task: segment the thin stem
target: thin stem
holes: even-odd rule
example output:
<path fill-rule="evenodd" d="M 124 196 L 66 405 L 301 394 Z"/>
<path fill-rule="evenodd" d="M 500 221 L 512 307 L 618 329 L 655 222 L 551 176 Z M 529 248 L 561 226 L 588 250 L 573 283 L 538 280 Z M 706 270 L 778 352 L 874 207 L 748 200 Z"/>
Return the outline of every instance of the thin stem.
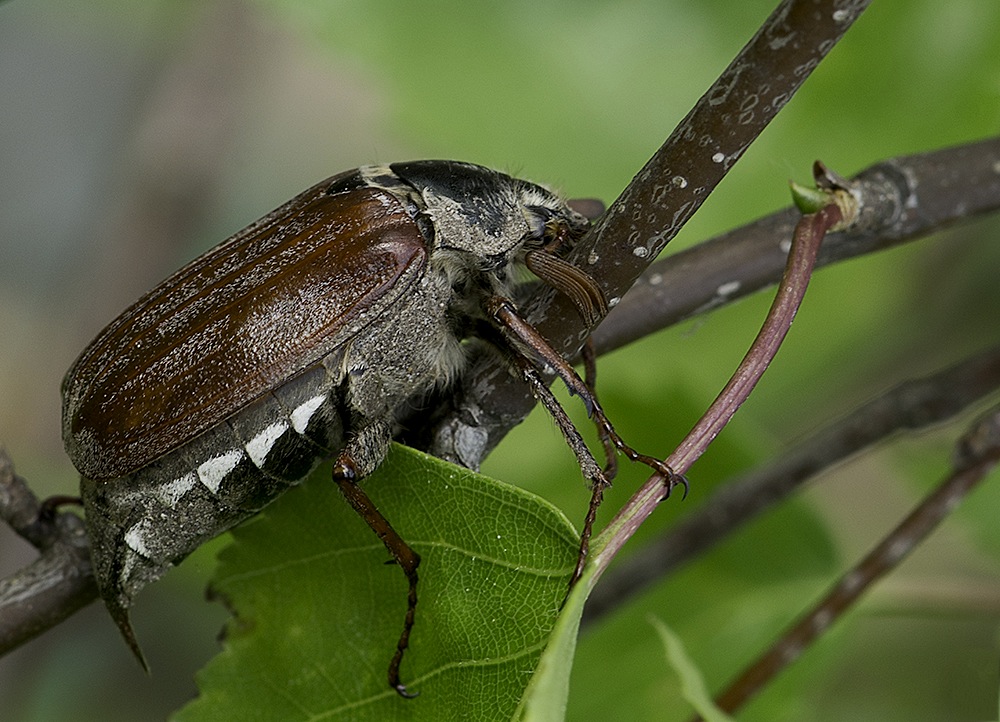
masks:
<path fill-rule="evenodd" d="M 842 221 L 841 208 L 831 204 L 816 213 L 803 216 L 796 227 L 783 278 L 764 324 L 743 360 L 730 380 L 706 412 L 665 462 L 678 474 L 684 474 L 725 426 L 748 396 L 774 357 L 789 329 L 806 290 L 822 240 L 828 231 Z M 664 478 L 654 474 L 626 504 L 604 531 L 594 541 L 592 548 L 598 576 L 646 518 L 652 513 L 664 496 Z"/>
<path fill-rule="evenodd" d="M 951 474 L 857 565 L 845 573 L 828 594 L 797 622 L 764 654 L 755 661 L 716 699 L 716 703 L 723 711 L 732 712 L 738 709 L 783 669 L 798 657 L 879 579 L 893 569 L 951 513 L 1000 460 L 1000 407 L 996 407 L 978 420 L 958 444 L 958 462 Z"/>
<path fill-rule="evenodd" d="M 812 435 L 767 464 L 720 486 L 702 506 L 614 567 L 588 598 L 583 620 L 584 627 L 619 608 L 622 604 L 674 570 L 704 553 L 727 536 L 783 501 L 821 471 L 901 430 L 919 430 L 954 417 L 985 396 L 1000 388 L 1000 349 L 998 345 L 937 373 L 901 384 Z"/>

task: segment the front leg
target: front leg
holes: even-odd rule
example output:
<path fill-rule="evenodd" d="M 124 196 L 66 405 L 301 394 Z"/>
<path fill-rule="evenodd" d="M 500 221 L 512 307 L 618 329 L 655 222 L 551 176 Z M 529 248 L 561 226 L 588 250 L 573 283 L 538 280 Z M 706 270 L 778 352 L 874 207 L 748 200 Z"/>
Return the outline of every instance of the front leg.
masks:
<path fill-rule="evenodd" d="M 568 444 L 574 452 L 584 476 L 590 481 L 592 496 L 581 534 L 581 547 L 571 584 L 575 583 L 582 573 L 589 549 L 589 543 L 598 508 L 603 500 L 604 489 L 610 485 L 609 477 L 600 469 L 576 428 L 543 380 L 541 375 L 546 365 L 562 379 L 571 393 L 580 396 L 596 425 L 609 460 L 607 468 L 613 473 L 616 469 L 611 451 L 616 448 L 630 459 L 647 465 L 663 478 L 667 497 L 675 486 L 682 485 L 686 496 L 688 485 L 686 477 L 677 474 L 664 462 L 637 452 L 624 442 L 605 415 L 590 384 L 581 379 L 573 368 L 518 312 L 511 300 L 495 295 L 486 301 L 485 310 L 496 325 L 508 346 L 513 347 L 509 356 L 515 367 L 560 428 Z M 593 370 L 587 374 L 593 378 Z"/>
<path fill-rule="evenodd" d="M 576 567 L 570 581 L 571 589 L 581 576 L 589 551 L 589 545 L 597 512 L 603 500 L 604 490 L 611 485 L 610 480 L 597 463 L 579 432 L 541 376 L 528 359 L 517 354 L 513 354 L 512 360 L 530 386 L 535 397 L 546 409 L 562 432 L 565 439 L 577 458 L 578 464 L 585 477 L 589 480 L 592 496 L 580 535 L 580 544 Z"/>
<path fill-rule="evenodd" d="M 623 440 L 609 421 L 587 383 L 580 377 L 569 363 L 543 338 L 533 326 L 522 317 L 509 299 L 495 295 L 485 302 L 485 310 L 510 342 L 514 345 L 542 371 L 546 365 L 562 379 L 569 391 L 583 400 L 588 413 L 617 450 L 624 454 L 629 460 L 646 465 L 663 478 L 667 497 L 675 486 L 683 486 L 686 497 L 688 482 L 684 476 L 676 473 L 664 462 L 636 451 Z"/>

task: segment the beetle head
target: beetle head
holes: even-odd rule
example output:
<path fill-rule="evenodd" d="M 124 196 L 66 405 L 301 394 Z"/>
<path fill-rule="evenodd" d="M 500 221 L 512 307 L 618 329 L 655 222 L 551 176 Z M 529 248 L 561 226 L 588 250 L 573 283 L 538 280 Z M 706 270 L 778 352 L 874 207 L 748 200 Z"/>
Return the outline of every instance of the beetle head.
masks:
<path fill-rule="evenodd" d="M 544 187 L 478 165 L 448 161 L 417 161 L 393 164 L 390 169 L 420 194 L 427 216 L 432 220 L 435 233 L 434 250 L 466 252 L 493 265 L 498 270 L 516 261 L 523 262 L 525 251 L 546 246 L 558 237 L 570 241 L 580 237 L 590 224 L 586 218 L 570 208 L 565 201 Z"/>

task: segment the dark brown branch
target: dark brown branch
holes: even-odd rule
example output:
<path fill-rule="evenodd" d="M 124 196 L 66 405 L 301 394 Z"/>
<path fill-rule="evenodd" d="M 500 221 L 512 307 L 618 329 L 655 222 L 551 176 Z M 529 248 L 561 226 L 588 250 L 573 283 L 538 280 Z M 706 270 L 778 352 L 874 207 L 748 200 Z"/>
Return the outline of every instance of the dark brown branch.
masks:
<path fill-rule="evenodd" d="M 613 306 L 706 199 L 747 148 L 791 97 L 867 6 L 864 0 L 784 0 L 613 204 L 592 232 L 581 242 L 571 258 L 598 280 Z M 524 384 L 511 376 L 497 359 L 484 359 L 466 374 L 449 411 L 434 429 L 430 450 L 436 455 L 475 469 L 503 436 L 529 413 L 535 401 Z M 588 333 L 572 304 L 551 291 L 541 290 L 525 307 L 525 314 L 557 351 L 571 357 L 576 355 Z"/>
<path fill-rule="evenodd" d="M 58 513 L 45 509 L 28 487 L 25 481 L 17 475 L 5 450 L 0 449 L 0 515 L 13 529 L 41 552 L 40 556 L 29 566 L 0 581 L 0 656 L 17 647 L 57 624 L 97 598 L 98 592 L 91 570 L 87 540 L 81 519 L 72 513 Z"/>
<path fill-rule="evenodd" d="M 817 263 L 818 267 L 888 248 L 929 234 L 958 221 L 1000 210 L 1000 136 L 960 146 L 882 161 L 860 172 L 852 181 L 864 215 L 849 232 L 833 233 L 826 238 Z M 800 212 L 790 207 L 652 264 L 602 324 L 593 331 L 592 338 L 599 353 L 605 353 L 697 314 L 701 314 L 778 282 L 787 254 L 786 244 Z"/>
<path fill-rule="evenodd" d="M 683 564 L 709 549 L 720 540 L 785 499 L 815 474 L 902 430 L 917 430 L 950 419 L 987 395 L 1000 389 L 1000 347 L 995 347 L 931 376 L 906 382 L 858 408 L 845 418 L 818 432 L 784 454 L 776 461 L 722 486 L 701 508 L 615 567 L 594 590 L 585 609 L 583 624 L 593 623 Z"/>
<path fill-rule="evenodd" d="M 845 573 L 828 594 L 797 622 L 763 655 L 750 665 L 715 701 L 724 712 L 732 712 L 738 709 L 783 669 L 797 658 L 878 580 L 893 569 L 951 513 L 965 497 L 1000 461 L 1000 407 L 996 407 L 980 418 L 960 440 L 956 449 L 955 467 L 949 476 L 857 565 Z"/>

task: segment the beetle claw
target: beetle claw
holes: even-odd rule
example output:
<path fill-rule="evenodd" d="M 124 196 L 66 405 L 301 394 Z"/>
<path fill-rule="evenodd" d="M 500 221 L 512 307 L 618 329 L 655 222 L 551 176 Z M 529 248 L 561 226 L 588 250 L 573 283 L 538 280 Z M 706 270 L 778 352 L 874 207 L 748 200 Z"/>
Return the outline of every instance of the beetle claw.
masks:
<path fill-rule="evenodd" d="M 683 490 L 682 501 L 686 499 L 690 489 L 690 485 L 689 481 L 685 475 L 676 473 L 671 470 L 669 475 L 666 476 L 666 485 L 667 489 L 661 501 L 665 500 L 670 497 L 671 493 L 676 486 L 683 486 Z"/>

